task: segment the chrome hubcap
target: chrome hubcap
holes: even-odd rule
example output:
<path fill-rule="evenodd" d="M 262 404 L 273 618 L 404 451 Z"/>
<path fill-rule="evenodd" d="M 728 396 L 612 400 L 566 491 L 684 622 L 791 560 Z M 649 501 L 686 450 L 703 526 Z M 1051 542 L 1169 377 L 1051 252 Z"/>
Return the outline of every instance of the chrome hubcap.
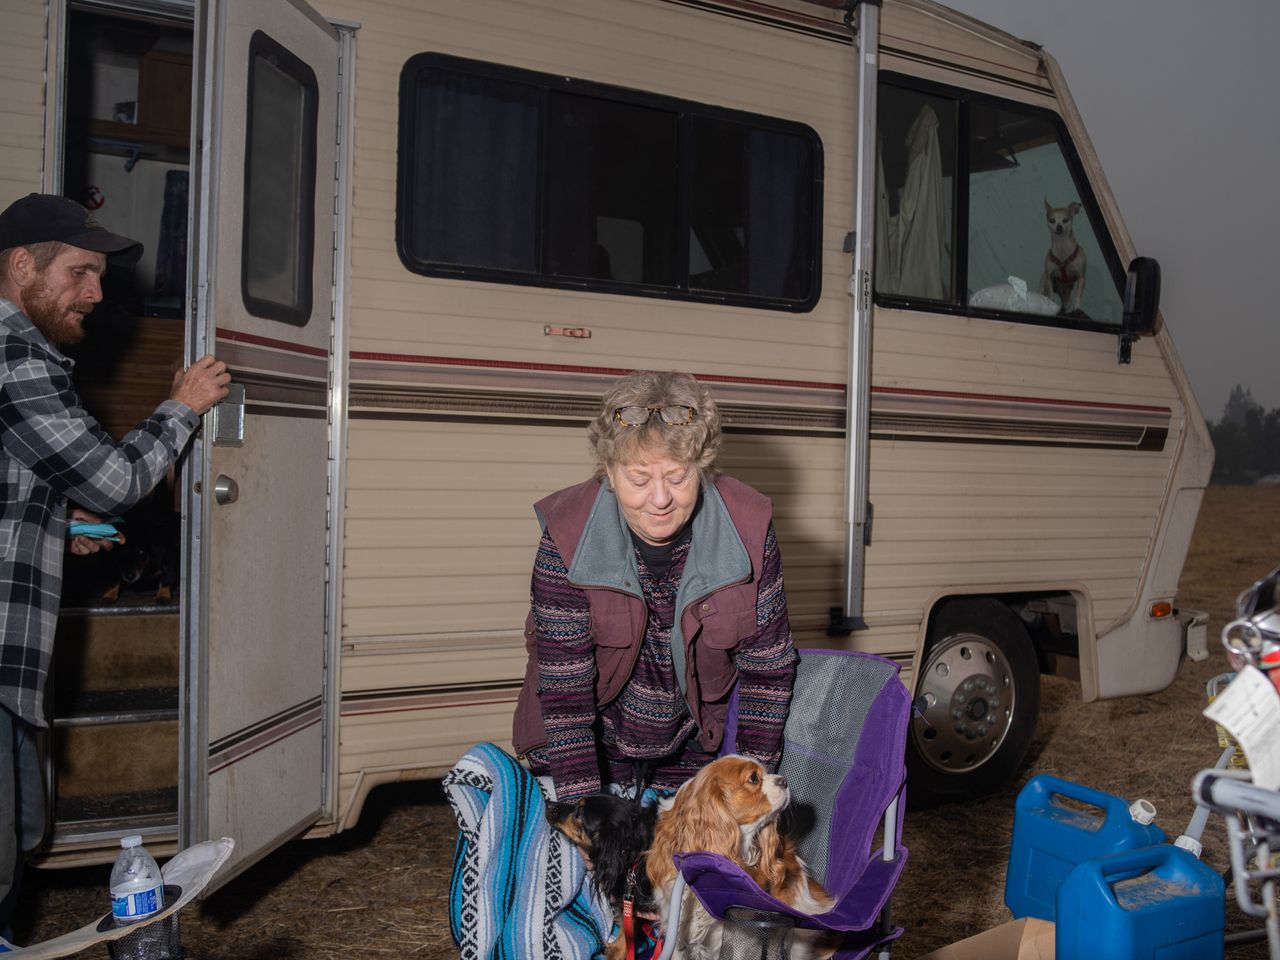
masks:
<path fill-rule="evenodd" d="M 942 772 L 953 774 L 966 773 L 982 765 L 997 751 L 1007 735 L 1013 718 L 1015 694 L 1010 664 L 998 647 L 981 635 L 962 633 L 947 638 L 932 650 L 923 668 L 919 691 L 923 699 L 925 720 L 914 722 L 912 735 L 919 754 L 929 765 Z"/>

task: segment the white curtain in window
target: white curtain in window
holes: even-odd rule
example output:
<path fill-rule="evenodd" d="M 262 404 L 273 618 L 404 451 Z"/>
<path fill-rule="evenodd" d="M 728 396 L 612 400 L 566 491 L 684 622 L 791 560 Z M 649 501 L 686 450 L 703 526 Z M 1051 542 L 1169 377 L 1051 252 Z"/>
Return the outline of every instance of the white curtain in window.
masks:
<path fill-rule="evenodd" d="M 945 198 L 938 135 L 939 120 L 932 107 L 926 103 L 921 108 L 907 135 L 908 166 L 897 215 L 890 216 L 882 163 L 878 155 L 877 168 L 877 287 L 881 292 L 940 300 L 948 298 L 949 256 L 946 243 Z"/>

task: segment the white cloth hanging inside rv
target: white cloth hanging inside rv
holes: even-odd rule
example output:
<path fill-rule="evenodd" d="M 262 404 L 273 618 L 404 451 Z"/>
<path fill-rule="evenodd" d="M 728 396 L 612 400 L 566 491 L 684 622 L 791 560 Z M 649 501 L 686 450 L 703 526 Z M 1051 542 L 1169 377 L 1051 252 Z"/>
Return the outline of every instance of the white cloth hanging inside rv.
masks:
<path fill-rule="evenodd" d="M 945 201 L 938 134 L 939 121 L 933 107 L 924 103 L 910 129 L 906 141 L 908 161 L 897 214 L 890 215 L 882 158 L 877 150 L 877 288 L 879 292 L 932 299 L 948 298 L 949 258 L 946 241 Z"/>

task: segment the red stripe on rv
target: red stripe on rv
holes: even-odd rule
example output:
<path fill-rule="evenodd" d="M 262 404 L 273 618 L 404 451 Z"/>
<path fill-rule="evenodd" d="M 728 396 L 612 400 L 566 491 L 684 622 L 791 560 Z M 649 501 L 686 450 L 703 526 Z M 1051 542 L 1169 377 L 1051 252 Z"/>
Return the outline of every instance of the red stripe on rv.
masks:
<path fill-rule="evenodd" d="M 229 330 L 225 328 L 217 328 L 216 335 L 219 340 L 257 345 L 290 352 L 325 358 L 329 355 L 327 349 L 280 340 L 240 331 Z"/>
<path fill-rule="evenodd" d="M 596 367 L 575 365 L 435 356 L 358 351 L 352 351 L 349 359 L 356 360 L 412 364 L 481 367 L 499 369 L 511 369 L 597 375 L 622 376 L 632 373 L 634 368 Z M 717 382 L 844 391 L 844 384 L 709 374 L 694 374 L 697 379 L 708 382 Z"/>
<path fill-rule="evenodd" d="M 352 351 L 349 359 L 364 361 L 554 372 L 593 375 L 623 376 L 633 371 L 627 368 L 601 367 L 546 363 L 359 351 Z M 1028 403 L 1052 406 L 1137 411 L 1166 414 L 1172 414 L 1170 407 L 1068 399 L 893 387 L 873 387 L 871 393 L 883 396 L 904 396 Z M 697 380 L 712 382 L 839 391 L 844 393 L 845 385 L 837 383 L 696 373 Z"/>

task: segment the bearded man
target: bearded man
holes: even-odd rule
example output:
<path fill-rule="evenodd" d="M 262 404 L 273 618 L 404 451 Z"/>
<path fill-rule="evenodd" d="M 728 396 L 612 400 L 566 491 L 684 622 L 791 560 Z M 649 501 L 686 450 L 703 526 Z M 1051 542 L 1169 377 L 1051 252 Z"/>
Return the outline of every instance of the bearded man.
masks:
<path fill-rule="evenodd" d="M 170 396 L 142 423 L 117 443 L 83 408 L 70 380 L 73 362 L 58 350 L 83 339 L 85 318 L 102 298 L 101 281 L 110 260 L 136 258 L 142 244 L 102 229 L 83 206 L 67 198 L 33 193 L 14 202 L 0 214 L 0 691 L 0 935 L 7 936 L 24 854 L 39 845 L 45 833 L 44 791 L 35 736 L 47 723 L 44 699 L 60 597 L 64 550 L 83 555 L 101 549 L 105 542 L 67 535 L 69 515 L 92 522 L 130 507 L 152 491 L 180 455 L 206 411 L 227 395 L 230 377 L 223 363 L 208 355 L 175 376 Z"/>

